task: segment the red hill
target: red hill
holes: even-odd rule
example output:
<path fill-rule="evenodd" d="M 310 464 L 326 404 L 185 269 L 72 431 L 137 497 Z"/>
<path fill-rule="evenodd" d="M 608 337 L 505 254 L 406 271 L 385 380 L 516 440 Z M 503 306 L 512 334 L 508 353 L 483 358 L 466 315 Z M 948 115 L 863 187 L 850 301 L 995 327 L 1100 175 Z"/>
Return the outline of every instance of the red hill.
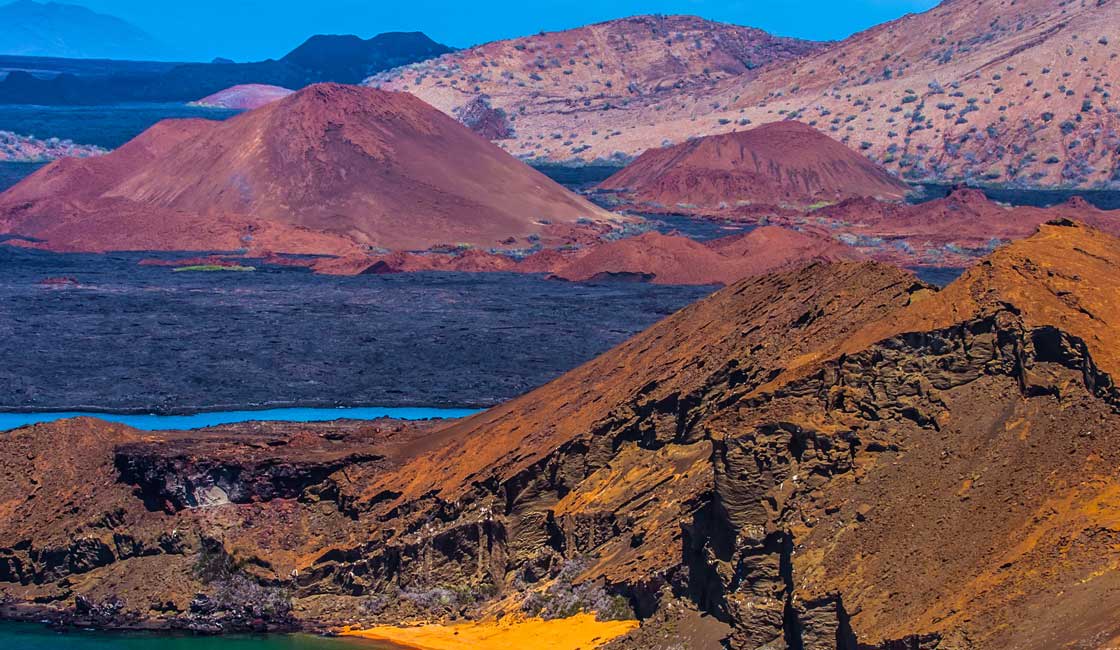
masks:
<path fill-rule="evenodd" d="M 0 197 L 0 225 L 7 232 L 43 239 L 52 248 L 85 250 L 249 248 L 291 252 L 350 253 L 369 247 L 419 249 L 450 242 L 494 247 L 500 240 L 540 235 L 548 223 L 552 233 L 583 218 L 605 220 L 611 216 L 558 185 L 412 95 L 322 83 L 226 122 L 180 121 L 159 124 L 110 155 L 95 160 L 63 161 L 46 167 Z"/>
<path fill-rule="evenodd" d="M 909 188 L 881 168 L 840 143 L 811 127 L 796 121 L 784 121 L 749 130 L 699 138 L 677 145 L 647 151 L 627 167 L 602 183 L 599 188 L 621 192 L 636 202 L 712 209 L 724 205 L 734 206 L 738 204 L 804 205 L 855 197 L 902 198 Z"/>

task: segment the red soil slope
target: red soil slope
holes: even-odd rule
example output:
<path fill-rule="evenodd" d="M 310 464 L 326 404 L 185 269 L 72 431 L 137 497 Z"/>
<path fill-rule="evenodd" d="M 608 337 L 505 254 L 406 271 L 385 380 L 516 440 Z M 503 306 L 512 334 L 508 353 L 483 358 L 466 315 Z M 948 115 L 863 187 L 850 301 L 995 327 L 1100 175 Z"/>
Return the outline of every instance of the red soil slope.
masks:
<path fill-rule="evenodd" d="M 878 166 L 814 128 L 796 121 L 784 121 L 745 131 L 700 138 L 677 145 L 647 151 L 624 169 L 601 184 L 600 189 L 622 191 L 631 201 L 699 209 L 751 204 L 798 205 L 856 197 L 902 198 L 910 188 Z"/>
<path fill-rule="evenodd" d="M 504 240 L 509 244 L 589 218 L 601 222 L 613 217 L 558 185 L 413 96 L 365 88 L 326 84 L 309 87 L 283 100 L 220 123 L 195 120 L 161 123 L 110 155 L 95 160 L 61 161 L 42 169 L 0 197 L 0 226 L 4 231 L 47 240 L 51 248 L 76 250 L 176 249 L 211 250 L 238 248 L 284 252 L 356 254 L 364 247 L 422 249 L 446 242 L 493 246 Z"/>

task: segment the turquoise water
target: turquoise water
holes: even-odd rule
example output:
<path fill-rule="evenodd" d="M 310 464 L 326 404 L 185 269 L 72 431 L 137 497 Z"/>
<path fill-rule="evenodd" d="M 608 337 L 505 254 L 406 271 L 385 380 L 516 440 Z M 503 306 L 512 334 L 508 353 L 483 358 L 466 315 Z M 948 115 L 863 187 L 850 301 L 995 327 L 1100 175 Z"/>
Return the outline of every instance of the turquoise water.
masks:
<path fill-rule="evenodd" d="M 387 407 L 347 407 L 343 408 L 288 408 L 257 410 L 207 412 L 187 415 L 120 414 L 75 411 L 63 412 L 23 413 L 0 412 L 0 432 L 25 425 L 83 416 L 94 417 L 104 420 L 122 423 L 143 430 L 182 430 L 249 421 L 321 422 L 342 419 L 370 420 L 385 417 L 410 420 L 456 418 L 469 416 L 480 411 L 475 409 L 457 409 L 410 407 L 391 408 Z"/>
<path fill-rule="evenodd" d="M 364 650 L 392 650 L 399 647 L 369 640 L 327 638 L 304 635 L 225 636 L 219 637 L 137 633 L 70 632 L 60 633 L 40 625 L 0 622 L 0 646 L 6 650 Z"/>

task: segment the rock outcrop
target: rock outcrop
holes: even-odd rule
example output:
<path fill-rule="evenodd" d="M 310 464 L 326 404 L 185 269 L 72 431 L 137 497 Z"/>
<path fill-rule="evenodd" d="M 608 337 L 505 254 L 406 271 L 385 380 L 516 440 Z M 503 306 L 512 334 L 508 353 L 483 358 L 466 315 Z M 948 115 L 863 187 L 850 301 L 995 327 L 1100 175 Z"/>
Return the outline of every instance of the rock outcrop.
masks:
<path fill-rule="evenodd" d="M 508 116 L 504 110 L 492 107 L 488 96 L 479 95 L 468 103 L 455 109 L 452 114 L 466 126 L 488 140 L 502 140 L 514 137 L 514 130 Z"/>
<path fill-rule="evenodd" d="M 563 616 L 581 609 L 642 619 L 642 626 L 611 643 L 617 649 L 669 646 L 786 649 L 1027 649 L 1094 646 L 1120 635 L 1116 502 L 1120 396 L 1113 378 L 1120 369 L 1114 314 L 1120 313 L 1120 240 L 1065 219 L 995 253 L 940 293 L 893 267 L 867 262 L 823 263 L 740 281 L 666 319 L 599 358 L 520 398 L 465 420 L 435 425 L 254 425 L 180 434 L 146 434 L 88 419 L 26 428 L 1 436 L 0 580 L 20 611 L 103 611 L 168 624 L 229 622 L 241 609 L 222 599 L 232 582 L 291 590 L 291 617 L 320 624 L 400 625 L 405 619 L 454 620 L 516 610 Z M 253 611 L 285 611 L 254 591 Z"/>

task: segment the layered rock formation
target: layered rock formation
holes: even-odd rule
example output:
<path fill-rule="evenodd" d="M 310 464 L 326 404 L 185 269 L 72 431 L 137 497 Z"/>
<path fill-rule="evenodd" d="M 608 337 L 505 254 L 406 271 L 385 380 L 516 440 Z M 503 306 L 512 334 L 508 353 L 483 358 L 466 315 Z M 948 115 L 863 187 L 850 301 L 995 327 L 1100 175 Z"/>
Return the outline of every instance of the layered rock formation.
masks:
<path fill-rule="evenodd" d="M 108 156 L 87 160 L 64 160 L 44 168 L 0 196 L 0 231 L 35 238 L 55 250 L 237 250 L 341 254 L 359 254 L 367 248 L 424 249 L 438 244 L 511 245 L 588 223 L 611 221 L 612 216 L 546 178 L 413 96 L 365 88 L 323 84 L 227 121 L 186 120 L 162 122 Z"/>
<path fill-rule="evenodd" d="M 940 293 L 896 269 L 872 263 L 821 263 L 737 283 L 681 311 L 605 355 L 536 391 L 466 420 L 440 425 L 254 425 L 184 434 L 145 434 L 87 419 L 21 429 L 4 435 L 0 582 L 22 611 L 73 607 L 72 614 L 201 626 L 268 618 L 281 608 L 253 589 L 290 589 L 295 619 L 399 626 L 405 619 L 451 620 L 514 611 L 562 616 L 579 609 L 640 618 L 643 626 L 612 642 L 614 648 L 686 647 L 876 649 L 1032 649 L 1097 646 L 1118 636 L 1116 477 L 1120 356 L 1112 315 L 1120 310 L 1120 240 L 1065 220 L 998 251 Z M 232 583 L 253 597 L 231 603 Z"/>
<path fill-rule="evenodd" d="M 803 207 L 818 203 L 861 197 L 899 200 L 911 189 L 878 166 L 812 127 L 790 120 L 735 133 L 697 138 L 681 144 L 647 151 L 621 171 L 599 185 L 600 189 L 621 193 L 628 201 L 671 211 L 713 211 L 722 208 L 760 204 L 774 206 Z"/>

